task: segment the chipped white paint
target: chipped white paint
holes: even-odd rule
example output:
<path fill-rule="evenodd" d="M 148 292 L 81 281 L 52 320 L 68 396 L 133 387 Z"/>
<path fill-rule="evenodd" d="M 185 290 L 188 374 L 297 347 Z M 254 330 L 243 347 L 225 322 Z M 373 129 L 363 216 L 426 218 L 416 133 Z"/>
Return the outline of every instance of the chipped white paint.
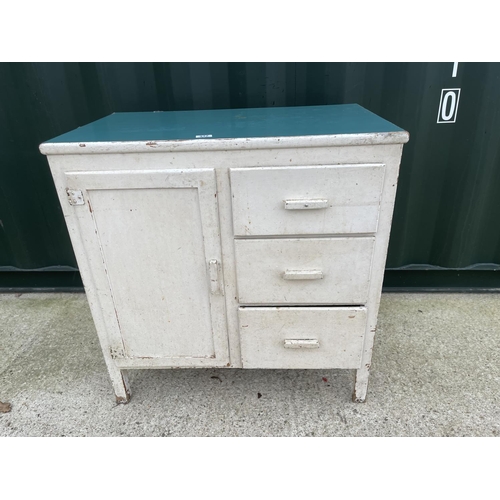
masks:
<path fill-rule="evenodd" d="M 90 305 L 103 353 L 118 400 L 124 402 L 130 397 L 125 373 L 127 369 L 208 367 L 287 368 L 357 368 L 355 401 L 365 400 L 402 145 L 409 138 L 406 132 L 383 134 L 246 139 L 110 143 L 64 144 L 51 143 L 40 146 L 48 159 Z M 80 191 L 84 205 L 70 205 L 67 190 Z"/>

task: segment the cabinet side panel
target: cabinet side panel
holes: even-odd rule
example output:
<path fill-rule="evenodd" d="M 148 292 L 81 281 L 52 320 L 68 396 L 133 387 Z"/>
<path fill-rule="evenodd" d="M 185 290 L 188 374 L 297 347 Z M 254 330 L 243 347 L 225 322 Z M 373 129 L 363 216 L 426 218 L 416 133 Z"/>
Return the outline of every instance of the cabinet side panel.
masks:
<path fill-rule="evenodd" d="M 379 221 L 379 225 L 374 248 L 368 301 L 367 306 L 367 324 L 362 357 L 361 368 L 357 371 L 354 400 L 360 402 L 365 402 L 372 357 L 382 287 L 393 213 L 402 151 L 402 145 L 394 145 L 387 153 L 383 159 L 387 169 L 384 184 Z"/>

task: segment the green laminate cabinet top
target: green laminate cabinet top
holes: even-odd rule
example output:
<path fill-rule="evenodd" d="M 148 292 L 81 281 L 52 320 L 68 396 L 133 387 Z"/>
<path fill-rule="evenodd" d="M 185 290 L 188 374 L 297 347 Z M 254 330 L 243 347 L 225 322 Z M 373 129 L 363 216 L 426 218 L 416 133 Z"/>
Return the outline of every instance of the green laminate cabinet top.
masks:
<path fill-rule="evenodd" d="M 207 139 L 226 139 L 350 134 L 400 132 L 400 128 L 356 104 L 338 105 L 233 109 L 186 111 L 115 113 L 46 142 L 50 143 L 152 141 Z"/>

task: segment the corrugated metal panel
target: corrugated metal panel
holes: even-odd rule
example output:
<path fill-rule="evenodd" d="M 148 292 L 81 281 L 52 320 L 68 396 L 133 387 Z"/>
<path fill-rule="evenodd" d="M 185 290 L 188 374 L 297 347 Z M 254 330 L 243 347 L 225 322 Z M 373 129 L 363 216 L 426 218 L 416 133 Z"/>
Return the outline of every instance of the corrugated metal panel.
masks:
<path fill-rule="evenodd" d="M 41 142 L 114 112 L 358 103 L 410 132 L 410 142 L 405 146 L 387 265 L 389 269 L 417 265 L 461 270 L 479 264 L 490 264 L 498 269 L 500 261 L 500 233 L 496 228 L 500 213 L 500 198 L 497 192 L 500 181 L 500 63 L 460 63 L 456 77 L 452 77 L 453 63 L 83 63 L 0 64 L 0 242 L 0 265 L 18 269 L 36 269 L 54 266 L 76 266 L 46 160 L 37 150 Z M 436 124 L 442 88 L 461 88 L 461 93 L 456 123 Z"/>

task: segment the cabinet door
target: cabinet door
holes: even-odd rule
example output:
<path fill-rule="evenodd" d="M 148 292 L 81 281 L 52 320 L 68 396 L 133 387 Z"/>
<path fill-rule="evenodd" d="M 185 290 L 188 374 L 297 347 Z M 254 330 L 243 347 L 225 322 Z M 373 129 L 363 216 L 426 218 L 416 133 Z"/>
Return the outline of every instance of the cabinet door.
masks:
<path fill-rule="evenodd" d="M 213 169 L 188 170 L 92 171 L 66 173 L 68 199 L 74 206 L 73 212 L 78 221 L 81 242 L 91 275 L 82 277 L 86 287 L 94 287 L 100 303 L 114 357 L 135 360 L 138 367 L 138 360 L 152 360 L 143 364 L 154 366 L 219 366 L 228 363 L 228 347 L 222 277 L 220 237 L 215 173 Z"/>

